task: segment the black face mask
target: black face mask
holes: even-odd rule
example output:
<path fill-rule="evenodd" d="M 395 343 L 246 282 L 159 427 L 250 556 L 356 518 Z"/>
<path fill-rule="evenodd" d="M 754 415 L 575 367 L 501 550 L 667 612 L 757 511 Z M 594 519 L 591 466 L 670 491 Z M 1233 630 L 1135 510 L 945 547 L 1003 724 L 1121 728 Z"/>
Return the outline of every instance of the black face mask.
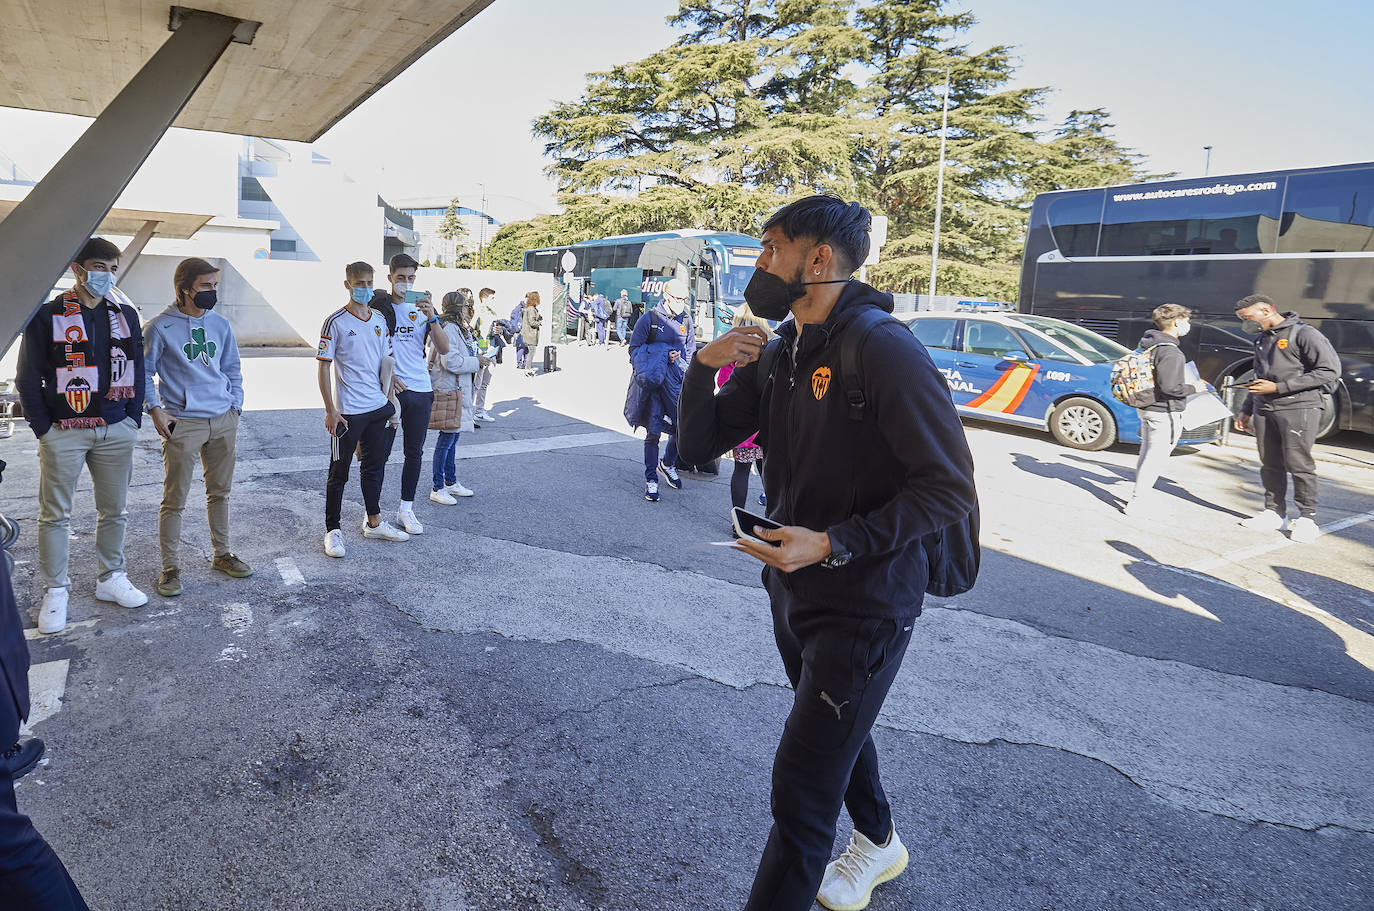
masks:
<path fill-rule="evenodd" d="M 217 303 L 217 290 L 206 290 L 195 293 L 192 300 L 193 305 L 202 310 L 208 311 L 213 309 Z"/>
<path fill-rule="evenodd" d="M 848 283 L 850 279 L 809 282 L 797 280 L 789 282 L 763 269 L 756 269 L 744 292 L 745 299 L 754 315 L 767 320 L 780 321 L 786 318 L 793 303 L 805 296 L 807 286 L 811 285 Z"/>

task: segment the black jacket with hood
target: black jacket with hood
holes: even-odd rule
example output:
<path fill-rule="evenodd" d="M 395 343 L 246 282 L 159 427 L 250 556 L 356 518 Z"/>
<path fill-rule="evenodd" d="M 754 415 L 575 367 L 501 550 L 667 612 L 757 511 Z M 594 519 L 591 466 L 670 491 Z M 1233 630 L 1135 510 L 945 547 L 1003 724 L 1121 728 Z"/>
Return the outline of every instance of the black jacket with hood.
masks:
<path fill-rule="evenodd" d="M 1255 338 L 1253 365 L 1256 378 L 1272 380 L 1278 386 L 1277 393 L 1263 395 L 1249 394 L 1243 406 L 1244 414 L 1264 413 L 1280 410 L 1323 407 L 1321 387 L 1339 377 L 1341 370 L 1340 360 L 1329 340 L 1316 328 L 1302 322 L 1296 312 L 1286 312 L 1283 321 L 1274 327 L 1261 330 Z"/>
<path fill-rule="evenodd" d="M 1175 337 L 1158 329 L 1150 329 L 1143 334 L 1138 347 L 1144 350 L 1157 345 L 1151 353 L 1155 385 L 1154 390 L 1155 402 L 1141 409 L 1153 412 L 1173 412 L 1182 411 L 1186 400 L 1195 390 L 1185 377 L 1186 360 Z"/>
<path fill-rule="evenodd" d="M 769 378 L 760 376 L 759 362 L 737 368 L 716 395 L 713 371 L 694 359 L 688 369 L 681 394 L 678 444 L 682 460 L 699 465 L 738 445 L 756 431 L 765 454 L 764 483 L 771 520 L 829 533 L 833 550 L 854 555 L 848 565 L 831 569 L 816 564 L 785 575 L 766 568 L 801 600 L 824 610 L 904 620 L 920 613 L 929 571 L 921 537 L 963 519 L 976 503 L 972 457 L 946 381 L 908 327 L 892 319 L 872 329 L 862 345 L 862 384 L 867 403 L 863 422 L 850 420 L 839 360 L 840 340 L 851 320 L 865 308 L 893 309 L 892 297 L 856 280 L 849 282 L 825 323 L 808 326 L 801 334 L 794 365 L 795 322 L 780 324 L 769 397 L 762 400 Z"/>

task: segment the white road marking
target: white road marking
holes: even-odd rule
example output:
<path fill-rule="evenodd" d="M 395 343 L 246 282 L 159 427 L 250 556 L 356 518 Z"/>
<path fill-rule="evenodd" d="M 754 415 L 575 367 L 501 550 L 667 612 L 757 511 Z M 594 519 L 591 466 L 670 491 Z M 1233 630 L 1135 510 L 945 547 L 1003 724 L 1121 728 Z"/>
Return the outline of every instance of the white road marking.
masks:
<path fill-rule="evenodd" d="M 1195 572 L 1208 573 L 1230 564 L 1243 564 L 1255 557 L 1276 551 L 1294 545 L 1293 541 L 1274 532 L 1278 540 L 1272 540 L 1228 554 L 1206 560 L 1190 568 Z M 1320 527 L 1321 534 L 1330 534 L 1374 520 L 1374 512 L 1349 517 Z"/>
<path fill-rule="evenodd" d="M 69 659 L 62 659 L 55 661 L 32 664 L 29 670 L 30 714 L 28 720 L 21 726 L 20 735 L 31 734 L 34 726 L 52 716 L 61 710 L 69 668 Z"/>
<path fill-rule="evenodd" d="M 93 628 L 98 622 L 98 618 L 94 618 L 88 620 L 72 622 L 68 623 L 61 633 L 53 634 L 46 634 L 40 633 L 36 627 L 24 628 L 24 635 L 26 640 L 40 640 L 54 636 L 59 636 L 64 633 L 68 633 L 78 629 Z"/>
<path fill-rule="evenodd" d="M 276 565 L 285 586 L 305 585 L 305 578 L 291 557 L 282 557 L 275 560 Z"/>
<path fill-rule="evenodd" d="M 460 443 L 456 454 L 458 459 L 470 459 L 602 445 L 623 442 L 641 442 L 628 432 L 601 430 L 601 431 L 467 445 Z M 247 460 L 237 463 L 236 478 L 247 478 L 327 469 L 328 465 L 328 452 L 323 447 L 318 455 L 283 457 L 285 458 Z M 404 454 L 398 447 L 393 452 L 387 464 L 401 465 L 404 461 Z"/>

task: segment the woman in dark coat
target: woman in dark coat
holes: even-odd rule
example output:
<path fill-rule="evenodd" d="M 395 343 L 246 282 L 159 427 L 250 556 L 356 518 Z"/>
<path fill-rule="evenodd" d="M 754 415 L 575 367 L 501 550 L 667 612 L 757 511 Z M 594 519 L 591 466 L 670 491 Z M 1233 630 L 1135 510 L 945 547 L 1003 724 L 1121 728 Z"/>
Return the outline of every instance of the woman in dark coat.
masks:
<path fill-rule="evenodd" d="M 638 321 L 632 334 L 629 350 L 633 376 L 627 393 L 624 415 L 631 426 L 645 428 L 644 458 L 646 487 L 645 500 L 659 502 L 658 474 L 662 473 L 669 487 L 680 490 L 682 482 L 675 468 L 677 457 L 676 427 L 679 397 L 687 363 L 694 347 L 694 332 L 690 315 L 687 310 L 685 281 L 675 280 L 668 283 L 662 302 Z M 663 433 L 668 435 L 667 449 L 660 461 L 659 448 Z"/>

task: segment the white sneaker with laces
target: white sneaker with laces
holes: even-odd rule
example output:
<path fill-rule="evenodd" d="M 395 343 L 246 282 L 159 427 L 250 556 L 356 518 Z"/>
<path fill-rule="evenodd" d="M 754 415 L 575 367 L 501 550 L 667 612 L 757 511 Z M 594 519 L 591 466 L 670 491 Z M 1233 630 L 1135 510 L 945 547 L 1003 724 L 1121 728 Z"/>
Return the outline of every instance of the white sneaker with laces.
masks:
<path fill-rule="evenodd" d="M 465 498 L 474 496 L 474 491 L 466 487 L 459 481 L 456 481 L 452 484 L 446 486 L 445 490 L 453 497 Z"/>
<path fill-rule="evenodd" d="M 1285 518 L 1272 510 L 1266 509 L 1260 513 L 1239 522 L 1242 527 L 1252 530 L 1275 531 L 1283 530 L 1287 523 Z"/>
<path fill-rule="evenodd" d="M 836 860 L 827 865 L 818 896 L 819 904 L 832 911 L 859 911 L 869 904 L 874 887 L 898 877 L 906 868 L 909 860 L 908 852 L 893 829 L 886 846 L 877 846 L 856 830 L 853 834 L 850 843 Z"/>
<path fill-rule="evenodd" d="M 418 535 L 423 534 L 424 530 L 423 526 L 413 512 L 413 507 L 409 509 L 403 507 L 397 511 L 396 520 L 396 525 L 402 530 L 409 535 Z"/>
<path fill-rule="evenodd" d="M 443 505 L 456 505 L 457 499 L 450 494 L 445 487 L 440 489 L 431 491 L 429 495 L 429 499 L 434 502 Z"/>
<path fill-rule="evenodd" d="M 1291 540 L 1296 543 L 1312 543 L 1320 536 L 1321 532 L 1314 520 L 1308 517 L 1299 517 L 1291 522 L 1289 526 Z"/>
<path fill-rule="evenodd" d="M 363 537 L 367 538 L 397 542 L 409 541 L 410 535 L 384 520 L 380 521 L 377 526 L 372 526 L 364 519 L 362 530 Z"/>
<path fill-rule="evenodd" d="M 487 423 L 493 422 L 497 419 L 488 411 L 484 410 L 484 411 L 479 412 L 474 416 L 475 420 Z"/>
<path fill-rule="evenodd" d="M 48 588 L 42 601 L 38 618 L 38 630 L 44 634 L 54 634 L 63 630 L 66 624 L 69 593 L 67 588 Z"/>
<path fill-rule="evenodd" d="M 336 529 L 328 531 L 324 537 L 324 551 L 328 556 L 338 558 L 344 557 L 346 553 L 342 534 L 341 530 Z"/>
<path fill-rule="evenodd" d="M 117 603 L 121 606 L 129 608 L 144 606 L 148 600 L 148 596 L 133 585 L 129 580 L 125 572 L 120 571 L 113 573 L 105 579 L 97 582 L 95 594 L 97 599 Z"/>

